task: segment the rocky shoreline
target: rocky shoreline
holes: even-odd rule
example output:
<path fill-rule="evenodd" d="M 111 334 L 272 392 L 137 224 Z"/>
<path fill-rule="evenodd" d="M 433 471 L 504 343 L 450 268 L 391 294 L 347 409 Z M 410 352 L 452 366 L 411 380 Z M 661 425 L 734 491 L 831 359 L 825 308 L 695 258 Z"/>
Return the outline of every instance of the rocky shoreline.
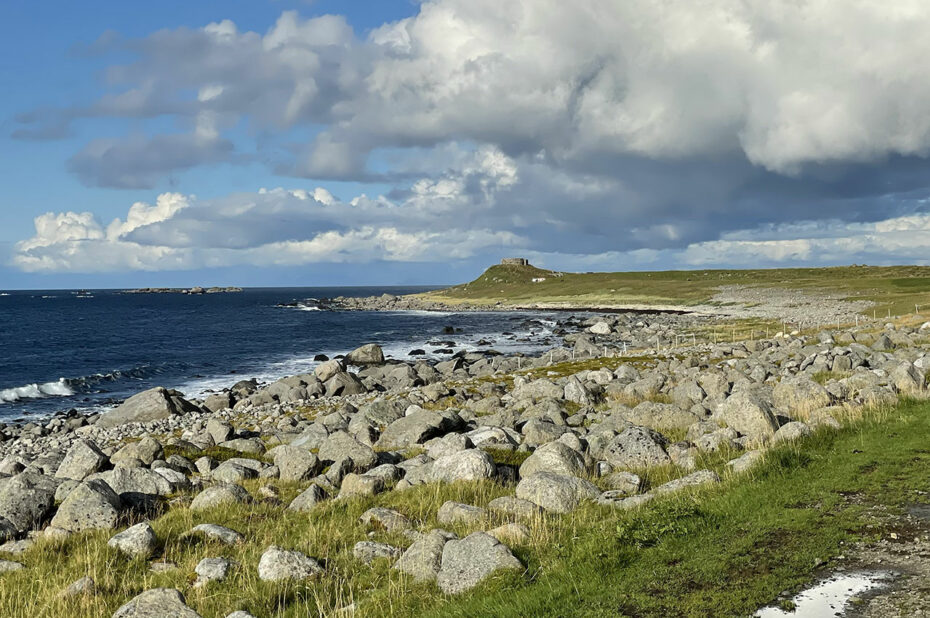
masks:
<path fill-rule="evenodd" d="M 485 507 L 451 502 L 440 508 L 439 522 L 488 521 L 491 513 L 504 514 L 508 523 L 459 538 L 443 530 L 419 531 L 407 515 L 381 506 L 364 514 L 379 529 L 407 530 L 407 547 L 368 539 L 353 548 L 360 564 L 383 558 L 413 578 L 434 581 L 445 594 L 460 594 L 498 571 L 524 568 L 506 544 L 529 533 L 522 518 L 539 513 L 569 513 L 585 501 L 613 509 L 632 509 L 660 497 L 720 482 L 717 473 L 697 468 L 701 453 L 733 452 L 728 473 L 739 474 L 759 462 L 768 446 L 796 439 L 818 428 L 838 427 L 859 408 L 892 404 L 901 396 L 924 397 L 930 362 L 930 324 L 863 323 L 859 326 L 723 343 L 708 340 L 719 315 L 621 313 L 559 320 L 556 331 L 563 343 L 539 355 L 503 355 L 490 350 L 456 354 L 443 361 L 388 361 L 374 343 L 321 363 L 310 373 L 285 378 L 264 386 L 247 379 L 199 401 L 160 387 L 144 391 L 104 414 L 61 416 L 47 422 L 5 427 L 0 438 L 0 555 L 26 551 L 33 543 L 144 520 L 112 537 L 110 545 L 129 555 L 151 555 L 157 542 L 148 521 L 171 509 L 201 509 L 259 499 L 241 485 L 250 479 L 301 483 L 302 491 L 286 508 L 304 513 L 329 500 L 376 496 L 429 483 L 488 480 L 510 489 Z M 268 580 L 327 576 L 319 560 L 289 548 L 271 545 L 256 564 L 241 565 Z M 151 590 L 128 602 L 131 606 L 195 617 L 176 590 Z M 636 471 L 669 464 L 680 470 L 682 476 L 660 486 L 648 487 Z M 231 565 L 212 562 L 197 570 L 195 586 L 223 579 Z M 356 306 L 401 308 L 410 299 L 381 297 Z M 189 533 L 236 537 L 237 531 L 207 526 Z M 0 560 L 0 571 L 24 568 L 17 560 Z"/>
<path fill-rule="evenodd" d="M 243 288 L 234 286 L 226 287 L 206 287 L 196 286 L 191 288 L 140 288 L 123 291 L 127 294 L 179 294 L 194 295 L 224 293 L 238 293 L 243 291 Z"/>

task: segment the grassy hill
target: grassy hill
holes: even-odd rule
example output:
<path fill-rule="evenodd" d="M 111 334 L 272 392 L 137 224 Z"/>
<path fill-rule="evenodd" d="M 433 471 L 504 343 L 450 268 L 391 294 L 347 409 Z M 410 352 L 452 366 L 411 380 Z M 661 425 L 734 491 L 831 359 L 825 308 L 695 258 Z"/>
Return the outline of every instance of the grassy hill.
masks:
<path fill-rule="evenodd" d="M 915 305 L 923 305 L 930 309 L 930 266 L 852 266 L 821 268 L 631 272 L 599 273 L 561 273 L 530 266 L 494 265 L 472 282 L 426 294 L 427 298 L 448 303 L 492 304 L 498 302 L 521 305 L 541 304 L 585 306 L 658 305 L 695 305 L 709 302 L 720 287 L 732 285 L 785 288 L 816 291 L 837 292 L 849 299 L 874 301 L 880 314 L 890 310 L 895 315 L 914 312 Z"/>

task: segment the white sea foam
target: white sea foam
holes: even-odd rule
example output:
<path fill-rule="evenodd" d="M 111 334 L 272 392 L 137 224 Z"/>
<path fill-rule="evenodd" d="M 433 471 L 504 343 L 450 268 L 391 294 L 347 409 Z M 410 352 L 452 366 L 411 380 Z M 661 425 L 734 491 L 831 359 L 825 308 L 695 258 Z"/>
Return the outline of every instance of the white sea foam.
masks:
<path fill-rule="evenodd" d="M 451 349 L 455 352 L 467 352 L 493 350 L 507 354 L 518 353 L 539 352 L 557 344 L 550 328 L 555 326 L 555 322 L 548 322 L 544 327 L 538 326 L 531 330 L 515 329 L 512 336 L 503 336 L 500 332 L 456 333 L 452 335 L 437 334 L 427 339 L 422 338 L 398 341 L 380 342 L 386 359 L 413 361 L 422 360 L 448 360 L 452 355 L 436 352 L 441 349 Z M 313 360 L 313 356 L 298 356 L 267 363 L 261 368 L 239 375 L 229 374 L 198 378 L 174 387 L 190 397 L 201 397 L 210 392 L 227 388 L 240 379 L 256 378 L 260 382 L 271 382 L 287 376 L 311 372 L 319 363 Z M 349 353 L 352 349 L 331 349 L 318 352 L 331 358 L 337 355 Z M 428 342 L 454 341 L 455 346 L 433 345 Z M 424 355 L 410 356 L 409 352 L 416 349 L 424 350 Z M 380 333 L 371 332 L 371 341 L 378 341 Z M 477 345 L 481 340 L 493 342 L 491 345 Z M 547 339 L 551 340 L 549 345 L 542 342 Z M 434 316 L 434 312 L 424 312 Z"/>
<path fill-rule="evenodd" d="M 68 384 L 66 380 L 63 378 L 57 381 L 40 384 L 35 383 L 23 386 L 5 389 L 0 389 L 0 402 L 8 403 L 26 399 L 39 399 L 52 396 L 69 396 L 74 394 L 73 390 Z"/>

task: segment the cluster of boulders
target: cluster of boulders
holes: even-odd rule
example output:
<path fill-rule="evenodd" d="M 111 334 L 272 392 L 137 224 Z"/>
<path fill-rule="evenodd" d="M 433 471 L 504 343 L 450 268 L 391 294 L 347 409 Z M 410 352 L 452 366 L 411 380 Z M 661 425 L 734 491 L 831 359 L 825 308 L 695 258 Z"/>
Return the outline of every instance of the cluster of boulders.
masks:
<path fill-rule="evenodd" d="M 193 497 L 177 506 L 197 511 L 254 499 L 241 483 L 258 478 L 304 483 L 305 488 L 286 508 L 304 513 L 329 500 L 371 496 L 430 483 L 488 480 L 513 488 L 511 493 L 482 506 L 446 502 L 436 516 L 442 525 L 466 521 L 488 528 L 460 538 L 442 529 L 422 531 L 405 514 L 380 507 L 365 513 L 363 521 L 384 530 L 404 531 L 412 544 L 405 548 L 366 540 L 356 545 L 353 554 L 362 564 L 384 558 L 415 579 L 432 580 L 450 595 L 472 588 L 494 572 L 524 568 L 505 543 L 522 543 L 531 532 L 521 521 L 544 514 L 569 513 L 586 502 L 627 510 L 664 495 L 720 482 L 717 472 L 701 468 L 702 453 L 733 453 L 728 468 L 738 474 L 762 459 L 764 446 L 805 436 L 818 427 L 836 427 L 846 407 L 890 403 L 900 395 L 923 396 L 930 363 L 930 323 L 917 327 L 866 328 L 741 343 L 689 345 L 633 362 L 609 359 L 570 374 L 561 361 L 600 356 L 584 347 L 589 337 L 610 338 L 637 324 L 626 316 L 605 316 L 585 322 L 586 334 L 574 338 L 574 349 L 561 347 L 531 359 L 472 352 L 441 363 L 387 361 L 374 343 L 318 365 L 312 373 L 281 380 L 263 389 L 248 381 L 198 403 L 167 389 L 151 389 L 68 433 L 22 438 L 3 445 L 9 453 L 0 465 L 0 553 L 23 552 L 37 535 L 59 538 L 91 529 L 115 529 L 129 519 L 155 518 L 179 492 Z M 207 556 L 195 571 L 197 586 L 221 580 L 234 568 L 256 568 L 261 579 L 325 577 L 320 561 L 288 548 L 270 546 L 257 565 L 238 565 L 226 558 Z M 147 520 L 114 535 L 109 545 L 130 556 L 152 555 L 158 539 Z M 145 615 L 131 608 L 146 605 L 184 606 L 178 591 L 148 591 L 117 612 L 118 616 Z M 677 466 L 682 477 L 662 485 L 646 487 L 638 473 L 653 466 Z M 239 543 L 239 532 L 206 523 L 188 532 Z M 232 455 L 219 460 L 204 452 L 215 446 Z M 17 569 L 16 561 L 4 561 L 0 570 Z"/>

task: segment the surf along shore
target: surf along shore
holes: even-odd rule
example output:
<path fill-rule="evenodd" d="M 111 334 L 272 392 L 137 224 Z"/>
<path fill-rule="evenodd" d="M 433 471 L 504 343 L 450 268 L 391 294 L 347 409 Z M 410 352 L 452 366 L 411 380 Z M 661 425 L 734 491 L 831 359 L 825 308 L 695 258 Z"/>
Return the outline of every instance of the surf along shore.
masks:
<path fill-rule="evenodd" d="M 911 615 L 930 606 L 918 584 L 926 574 L 929 404 L 930 324 L 918 312 L 930 289 L 921 268 L 822 270 L 570 275 L 521 266 L 499 266 L 469 284 L 421 296 L 338 301 L 344 309 L 606 308 L 599 316 L 558 319 L 558 344 L 537 356 L 499 355 L 490 349 L 451 356 L 444 361 L 387 361 L 373 344 L 321 363 L 313 372 L 262 385 L 245 380 L 200 402 L 161 388 L 145 391 L 105 414 L 6 428 L 0 450 L 0 615 L 17 616 L 246 615 L 552 615 L 707 616 L 747 615 L 772 602 L 790 609 L 792 594 L 824 575 L 881 566 L 895 575 L 887 590 L 849 602 L 858 615 Z"/>

